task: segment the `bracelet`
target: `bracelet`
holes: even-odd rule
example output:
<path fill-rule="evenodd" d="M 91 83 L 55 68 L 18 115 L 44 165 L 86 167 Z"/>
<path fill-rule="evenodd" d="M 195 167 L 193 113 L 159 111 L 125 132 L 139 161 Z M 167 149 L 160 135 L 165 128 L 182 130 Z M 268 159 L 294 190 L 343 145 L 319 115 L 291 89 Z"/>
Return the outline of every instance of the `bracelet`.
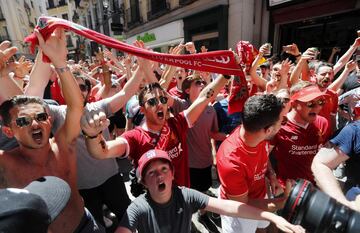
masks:
<path fill-rule="evenodd" d="M 70 71 L 70 67 L 68 66 L 64 66 L 66 67 L 55 68 L 55 71 L 59 74 L 61 74 L 65 72 Z"/>
<path fill-rule="evenodd" d="M 223 75 L 224 78 L 228 80 L 232 77 L 229 75 Z"/>
<path fill-rule="evenodd" d="M 91 136 L 87 135 L 82 129 L 82 132 L 85 138 L 88 139 L 93 139 L 97 138 L 101 133 L 102 135 L 102 131 L 100 131 L 97 135 L 93 136 Z"/>
<path fill-rule="evenodd" d="M 294 55 L 294 57 L 299 57 L 303 54 L 299 53 L 298 55 Z"/>

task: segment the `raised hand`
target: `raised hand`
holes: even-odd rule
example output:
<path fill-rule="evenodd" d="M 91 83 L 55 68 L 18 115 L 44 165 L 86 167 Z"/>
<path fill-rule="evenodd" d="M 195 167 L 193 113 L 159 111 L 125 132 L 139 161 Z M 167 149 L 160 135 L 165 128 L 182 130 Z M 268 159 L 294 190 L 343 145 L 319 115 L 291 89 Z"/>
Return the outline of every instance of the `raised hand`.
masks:
<path fill-rule="evenodd" d="M 292 62 L 288 59 L 286 59 L 281 62 L 281 67 L 279 73 L 280 71 L 281 76 L 287 76 L 290 69 Z"/>
<path fill-rule="evenodd" d="M 332 49 L 332 53 L 335 54 L 340 52 L 342 50 L 338 47 L 333 47 Z"/>
<path fill-rule="evenodd" d="M 102 47 L 98 47 L 98 52 L 95 52 L 96 59 L 101 63 L 103 63 L 105 61 L 104 58 L 104 53 L 101 48 Z"/>
<path fill-rule="evenodd" d="M 296 44 L 294 43 L 292 43 L 292 44 L 284 46 L 283 47 L 283 51 L 286 53 L 290 54 L 294 56 L 298 56 L 300 53 L 300 52 Z"/>
<path fill-rule="evenodd" d="M 33 65 L 31 61 L 27 60 L 25 60 L 25 56 L 22 56 L 18 61 L 14 63 L 14 72 L 16 77 L 20 77 L 23 78 L 24 76 L 29 74 L 31 70 Z"/>
<path fill-rule="evenodd" d="M 270 53 L 270 49 L 271 49 L 268 45 L 268 43 L 266 43 L 262 45 L 259 49 L 259 53 L 261 56 L 265 54 L 269 54 Z"/>
<path fill-rule="evenodd" d="M 201 46 L 200 51 L 201 49 L 201 53 L 204 53 L 208 51 L 209 50 L 205 47 L 207 46 L 202 45 L 204 46 Z"/>
<path fill-rule="evenodd" d="M 360 37 L 357 37 L 354 42 L 352 46 L 358 48 L 356 47 L 360 47 Z"/>
<path fill-rule="evenodd" d="M 187 51 L 192 54 L 195 54 L 196 53 L 196 49 L 195 46 L 193 42 L 188 42 L 184 45 L 186 50 Z"/>
<path fill-rule="evenodd" d="M 10 65 L 9 67 L 8 60 L 18 51 L 17 47 L 10 47 L 11 43 L 8 41 L 3 41 L 0 45 L 0 67 L 1 77 L 3 77 L 7 76 L 10 71 L 12 71 L 13 67 Z"/>
<path fill-rule="evenodd" d="M 357 61 L 351 60 L 348 62 L 347 63 L 345 66 L 345 70 L 346 69 L 350 72 L 356 69 L 357 65 Z"/>
<path fill-rule="evenodd" d="M 37 37 L 39 42 L 39 46 L 42 50 L 45 55 L 48 56 L 51 61 L 54 65 L 57 68 L 66 66 L 66 63 L 68 51 L 66 47 L 65 33 L 64 29 L 60 28 L 56 28 L 49 38 L 45 41 L 43 37 L 37 29 L 34 30 L 35 34 Z"/>
<path fill-rule="evenodd" d="M 85 111 L 81 119 L 81 128 L 85 134 L 91 137 L 98 135 L 100 133 L 109 126 L 110 122 L 107 118 L 105 113 L 100 111 Z"/>
<path fill-rule="evenodd" d="M 301 60 L 311 60 L 315 59 L 315 58 L 317 55 L 317 51 L 313 48 L 308 48 L 301 56 Z"/>

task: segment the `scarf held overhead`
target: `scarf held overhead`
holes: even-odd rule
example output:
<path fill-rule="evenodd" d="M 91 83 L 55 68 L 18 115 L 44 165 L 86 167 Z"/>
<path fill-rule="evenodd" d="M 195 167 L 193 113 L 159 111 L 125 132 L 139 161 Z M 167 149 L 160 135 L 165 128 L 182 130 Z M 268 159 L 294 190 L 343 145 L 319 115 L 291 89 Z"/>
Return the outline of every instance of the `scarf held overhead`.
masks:
<path fill-rule="evenodd" d="M 41 16 L 36 27 L 46 40 L 58 26 L 82 36 L 83 36 L 100 44 L 137 56 L 162 63 L 185 68 L 190 69 L 223 74 L 234 75 L 241 75 L 242 71 L 240 67 L 236 62 L 233 52 L 224 50 L 188 55 L 178 55 L 166 54 L 154 52 L 121 42 L 108 36 L 102 34 L 84 27 L 80 25 L 66 20 L 53 17 Z M 24 39 L 25 42 L 31 43 L 30 48 L 33 53 L 35 51 L 35 47 L 38 43 L 37 37 L 33 33 Z"/>

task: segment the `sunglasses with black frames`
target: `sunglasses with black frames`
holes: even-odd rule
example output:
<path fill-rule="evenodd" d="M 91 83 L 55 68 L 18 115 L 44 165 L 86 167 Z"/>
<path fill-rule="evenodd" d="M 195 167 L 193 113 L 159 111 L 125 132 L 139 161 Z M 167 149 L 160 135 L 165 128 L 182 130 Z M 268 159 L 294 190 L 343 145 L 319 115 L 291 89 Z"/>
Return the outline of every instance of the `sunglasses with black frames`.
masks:
<path fill-rule="evenodd" d="M 162 104 L 166 104 L 168 102 L 168 98 L 164 96 L 160 96 L 159 98 L 154 97 L 147 100 L 146 103 L 148 103 L 151 107 L 155 106 L 159 104 L 159 102 Z"/>
<path fill-rule="evenodd" d="M 29 126 L 32 122 L 34 119 L 38 122 L 43 122 L 47 120 L 48 118 L 48 114 L 45 112 L 41 112 L 43 113 L 38 113 L 33 117 L 28 116 L 20 117 L 16 118 L 15 122 L 18 127 L 22 127 Z"/>

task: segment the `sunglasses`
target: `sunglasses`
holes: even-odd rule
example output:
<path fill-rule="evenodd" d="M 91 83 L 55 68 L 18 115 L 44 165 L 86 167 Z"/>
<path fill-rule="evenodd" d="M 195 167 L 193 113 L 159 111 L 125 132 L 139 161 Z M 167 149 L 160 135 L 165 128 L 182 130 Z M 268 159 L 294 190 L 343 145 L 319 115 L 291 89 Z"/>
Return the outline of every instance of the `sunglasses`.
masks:
<path fill-rule="evenodd" d="M 321 106 L 325 105 L 326 101 L 324 99 L 320 99 L 316 101 L 314 101 L 306 102 L 306 106 L 309 108 L 313 108 L 317 106 L 317 105 Z"/>
<path fill-rule="evenodd" d="M 159 104 L 159 102 L 162 104 L 166 104 L 168 102 L 168 98 L 164 96 L 160 96 L 159 98 L 154 97 L 147 100 L 146 103 L 148 103 L 151 107 L 155 106 Z"/>
<path fill-rule="evenodd" d="M 87 90 L 87 88 L 85 84 L 79 84 L 79 87 L 82 92 L 86 92 Z"/>
<path fill-rule="evenodd" d="M 38 122 L 42 122 L 47 120 L 48 118 L 48 114 L 45 112 L 41 113 L 36 114 L 34 117 L 27 116 L 25 117 L 20 117 L 16 118 L 15 122 L 18 127 L 22 127 L 29 126 L 32 122 L 34 119 Z"/>
<path fill-rule="evenodd" d="M 198 86 L 206 85 L 206 82 L 205 82 L 201 80 L 197 80 L 196 82 L 195 80 L 195 85 Z"/>

